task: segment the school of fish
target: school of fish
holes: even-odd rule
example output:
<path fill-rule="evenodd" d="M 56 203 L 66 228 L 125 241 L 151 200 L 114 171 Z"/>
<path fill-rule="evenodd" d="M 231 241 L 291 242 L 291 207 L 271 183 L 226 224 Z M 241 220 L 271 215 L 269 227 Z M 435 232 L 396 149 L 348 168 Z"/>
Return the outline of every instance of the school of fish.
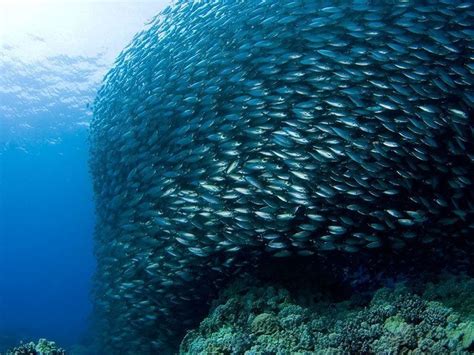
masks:
<path fill-rule="evenodd" d="M 399 249 L 415 240 L 423 245 L 442 242 L 444 238 L 472 238 L 474 227 L 474 3 L 467 0 L 376 1 L 266 0 L 220 0 L 200 1 L 178 0 L 155 18 L 118 57 L 96 97 L 90 138 L 91 146 L 90 166 L 94 181 L 97 216 L 95 247 L 97 262 L 94 297 L 103 351 L 108 354 L 151 354 L 175 351 L 180 336 L 195 320 L 196 311 L 228 278 L 264 257 L 308 256 L 330 250 L 353 253 L 369 249 Z"/>

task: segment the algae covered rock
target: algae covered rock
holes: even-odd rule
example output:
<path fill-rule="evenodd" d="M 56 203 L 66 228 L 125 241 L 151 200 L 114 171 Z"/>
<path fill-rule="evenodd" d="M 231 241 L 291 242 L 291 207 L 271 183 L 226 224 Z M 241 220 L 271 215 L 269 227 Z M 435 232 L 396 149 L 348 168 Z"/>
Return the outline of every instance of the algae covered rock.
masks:
<path fill-rule="evenodd" d="M 473 279 L 469 277 L 446 275 L 434 282 L 413 286 L 401 283 L 382 288 L 373 293 L 369 302 L 361 304 L 357 294 L 344 301 L 336 301 L 329 296 L 322 299 L 318 296 L 316 302 L 302 301 L 298 294 L 310 292 L 306 290 L 290 291 L 281 285 L 266 283 L 250 278 L 236 281 L 223 291 L 206 318 L 197 329 L 189 332 L 181 342 L 180 354 L 206 354 L 210 353 L 243 354 L 338 353 L 417 354 L 444 354 L 448 353 L 467 354 L 474 352 L 474 307 L 457 308 L 452 305 L 463 304 L 462 299 L 456 300 L 454 289 L 470 290 Z M 460 292 L 458 298 L 464 298 L 466 293 Z M 254 302 L 257 295 L 260 302 Z"/>

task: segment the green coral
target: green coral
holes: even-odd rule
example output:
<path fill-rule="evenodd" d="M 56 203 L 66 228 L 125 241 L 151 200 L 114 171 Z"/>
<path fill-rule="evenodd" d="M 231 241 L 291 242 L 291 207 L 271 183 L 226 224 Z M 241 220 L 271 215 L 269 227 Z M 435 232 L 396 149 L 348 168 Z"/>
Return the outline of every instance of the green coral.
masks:
<path fill-rule="evenodd" d="M 6 355 L 65 355 L 65 350 L 57 346 L 57 344 L 53 341 L 49 341 L 46 339 L 40 338 L 37 343 L 33 342 L 23 343 L 16 347 L 12 349 L 6 351 Z"/>
<path fill-rule="evenodd" d="M 257 335 L 261 334 L 265 334 L 269 335 L 273 334 L 277 332 L 279 328 L 278 319 L 275 315 L 267 313 L 261 313 L 254 318 L 251 323 L 250 328 L 253 333 Z"/>
<path fill-rule="evenodd" d="M 452 276 L 447 274 L 441 276 L 441 282 L 437 283 L 428 283 L 424 291 L 423 296 L 424 298 L 435 301 L 441 300 L 444 305 L 453 309 L 460 313 L 470 315 L 470 320 L 474 320 L 474 314 L 473 310 L 474 306 L 474 278 L 469 278 L 461 276 Z"/>
<path fill-rule="evenodd" d="M 440 354 L 448 353 L 467 354 L 474 350 L 474 338 L 473 303 L 468 304 L 473 294 L 473 279 L 466 276 L 444 276 L 438 281 L 421 286 L 421 292 L 414 291 L 421 285 L 414 287 L 399 283 L 393 288 L 382 288 L 375 292 L 368 303 L 361 304 L 359 295 L 355 294 L 349 299 L 344 301 L 321 297 L 321 293 L 312 298 L 307 296 L 313 291 L 307 289 L 290 292 L 287 288 L 273 284 L 263 284 L 256 279 L 246 278 L 235 282 L 222 292 L 208 316 L 198 328 L 188 333 L 181 343 L 180 354 L 276 354 L 345 353 L 421 354 L 425 353 Z"/>

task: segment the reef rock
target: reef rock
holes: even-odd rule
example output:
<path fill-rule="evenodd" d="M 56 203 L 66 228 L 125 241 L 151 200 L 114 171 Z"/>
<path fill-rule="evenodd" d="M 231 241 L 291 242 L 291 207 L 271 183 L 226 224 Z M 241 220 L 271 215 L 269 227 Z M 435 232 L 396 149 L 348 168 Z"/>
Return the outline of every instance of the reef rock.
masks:
<path fill-rule="evenodd" d="M 267 284 L 247 278 L 235 282 L 223 291 L 210 312 L 197 329 L 188 333 L 181 344 L 180 354 L 311 354 L 315 353 L 336 354 L 362 353 L 367 354 L 471 354 L 474 350 L 474 279 L 468 277 L 445 275 L 440 281 L 417 287 L 419 294 L 409 286 L 400 283 L 376 291 L 367 303 L 361 303 L 357 293 L 345 301 L 336 301 L 317 292 L 313 294 L 318 301 L 309 302 L 309 297 L 300 298 L 301 294 L 311 294 L 314 290 L 290 291 L 281 285 Z M 471 306 L 467 308 L 458 306 L 469 301 Z"/>

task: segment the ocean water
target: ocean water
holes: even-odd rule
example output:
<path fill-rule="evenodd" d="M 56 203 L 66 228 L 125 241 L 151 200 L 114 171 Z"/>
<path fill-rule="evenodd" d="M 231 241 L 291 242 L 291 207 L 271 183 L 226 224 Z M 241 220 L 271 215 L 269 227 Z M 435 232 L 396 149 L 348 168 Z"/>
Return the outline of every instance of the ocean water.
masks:
<path fill-rule="evenodd" d="M 96 1 L 34 3 L 27 0 L 0 4 L 0 351 L 33 340 L 33 351 L 51 354 L 53 345 L 37 339 L 46 338 L 73 354 L 179 354 L 406 353 L 474 353 L 474 159 L 474 3 L 461 0 L 242 0 L 134 2 Z"/>
<path fill-rule="evenodd" d="M 0 252 L 2 263 L 0 277 L 0 315 L 0 333 L 4 336 L 9 336 L 17 343 L 22 339 L 35 339 L 41 337 L 56 339 L 60 343 L 68 345 L 78 341 L 87 324 L 87 319 L 91 310 L 89 294 L 94 263 L 92 252 L 92 236 L 94 221 L 91 183 L 87 168 L 87 132 L 83 130 L 79 132 L 61 133 L 61 141 L 55 144 L 37 142 L 28 147 L 26 151 L 13 146 L 1 153 L 1 233 L 2 237 Z"/>
<path fill-rule="evenodd" d="M 22 341 L 36 341 L 40 338 L 50 339 L 67 349 L 87 338 L 91 309 L 91 286 L 95 263 L 93 253 L 94 210 L 92 184 L 88 166 L 89 153 L 88 132 L 91 111 L 88 107 L 93 100 L 102 78 L 120 51 L 164 5 L 163 1 L 138 3 L 83 1 L 62 3 L 57 1 L 1 1 L 0 7 L 0 353 Z"/>

